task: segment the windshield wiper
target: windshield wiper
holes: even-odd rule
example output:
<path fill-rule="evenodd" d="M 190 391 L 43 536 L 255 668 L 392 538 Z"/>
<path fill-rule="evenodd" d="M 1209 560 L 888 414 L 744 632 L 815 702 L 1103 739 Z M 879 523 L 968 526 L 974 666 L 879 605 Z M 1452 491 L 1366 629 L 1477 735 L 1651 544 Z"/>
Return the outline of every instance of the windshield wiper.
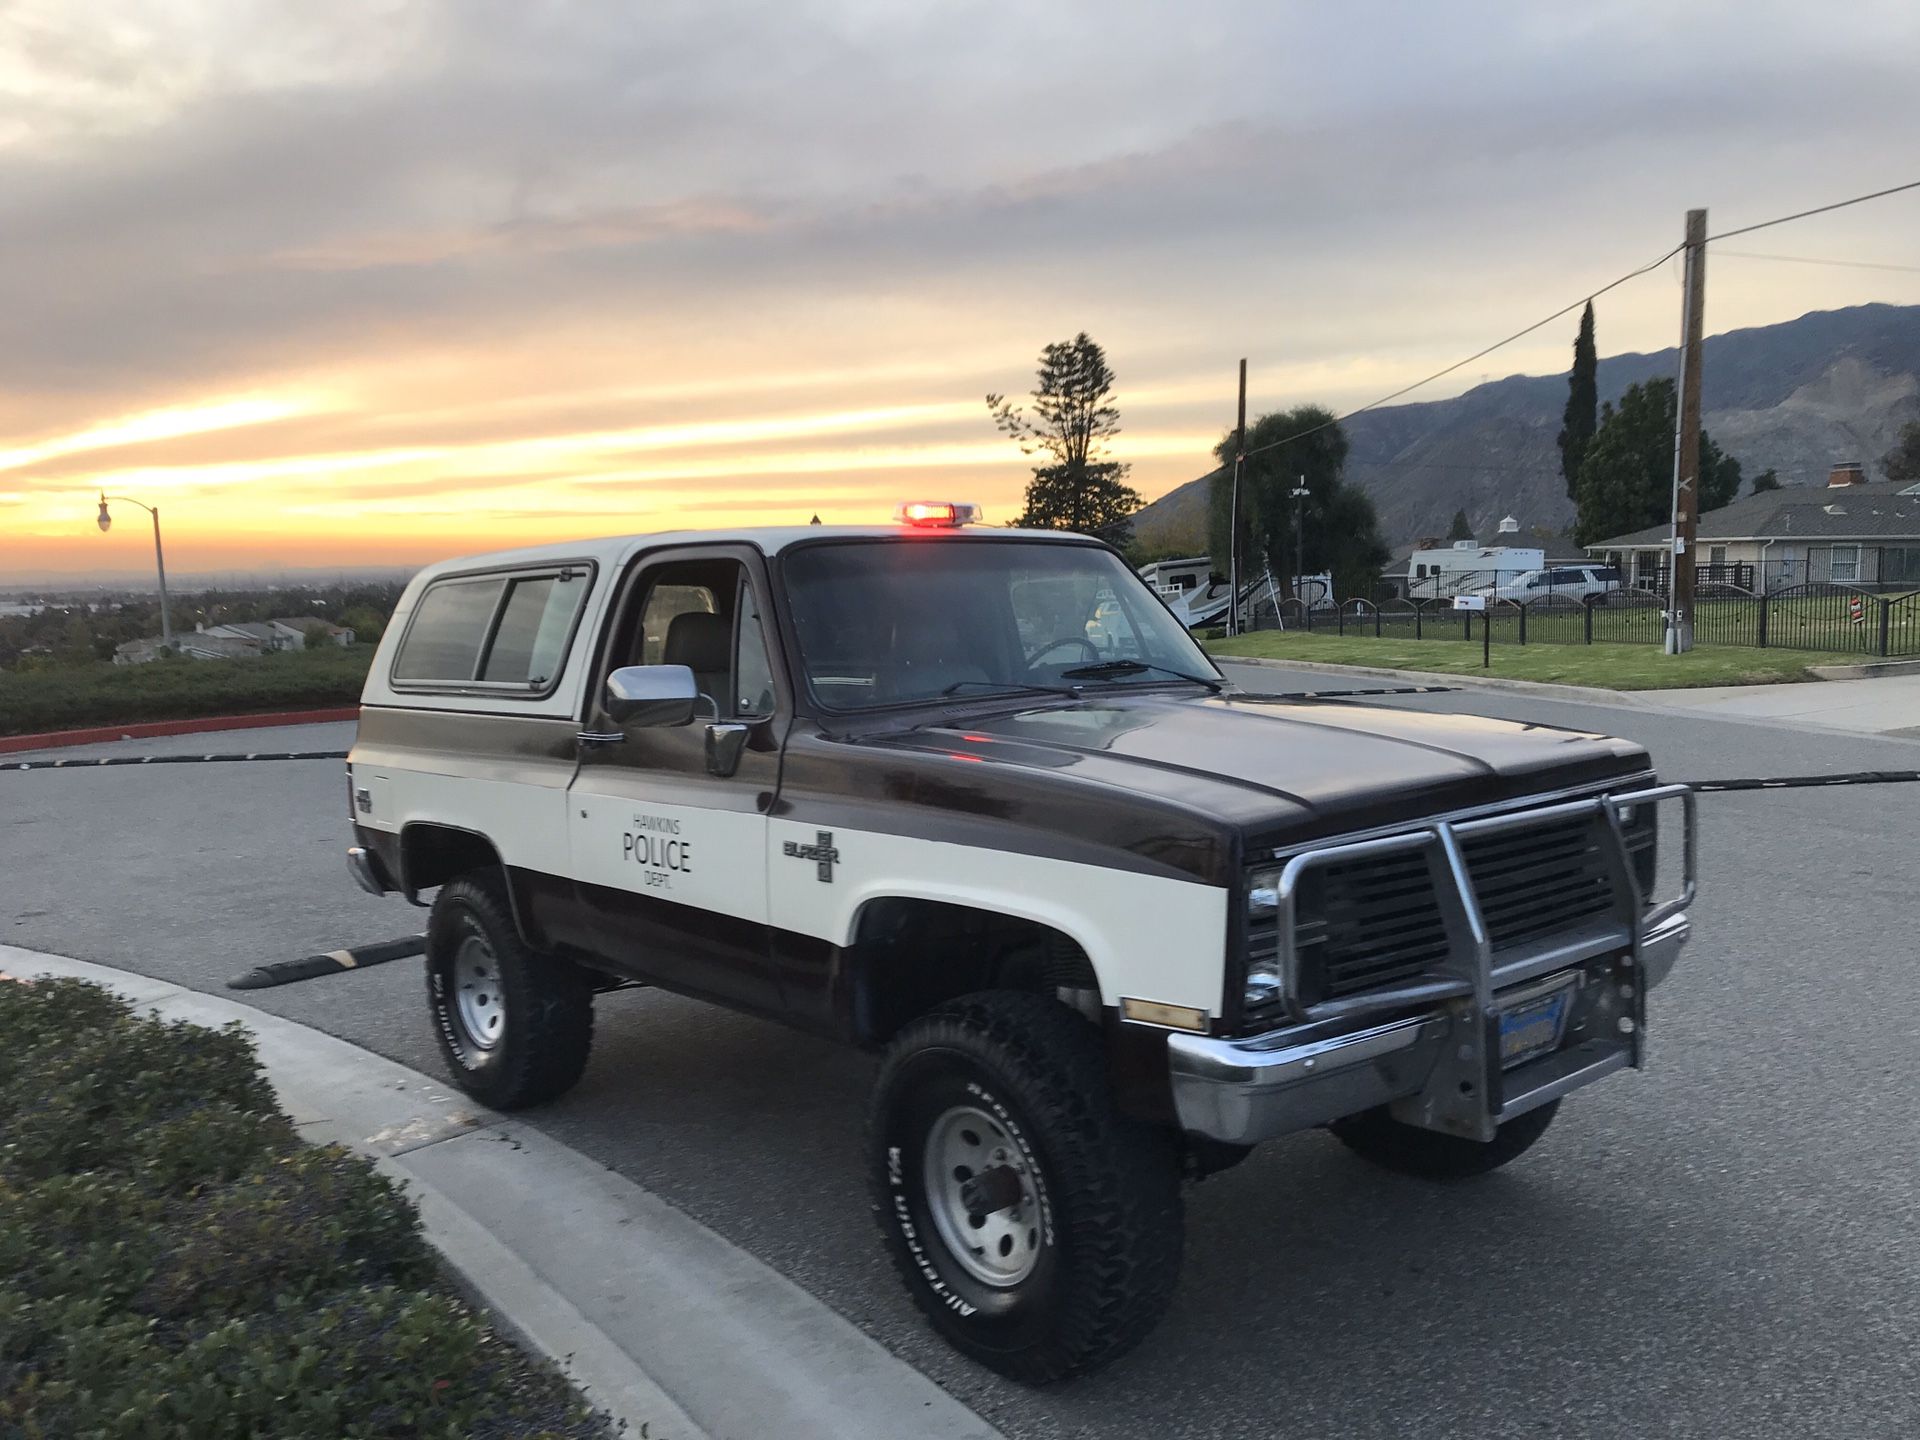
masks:
<path fill-rule="evenodd" d="M 1064 670 L 1060 672 L 1063 678 L 1090 679 L 1154 671 L 1184 681 L 1204 686 L 1212 693 L 1218 694 L 1223 688 L 1223 682 L 1191 674 L 1175 669 L 1135 659 L 1116 659 Z"/>
<path fill-rule="evenodd" d="M 963 679 L 946 686 L 940 693 L 941 697 L 950 697 L 966 686 L 986 686 L 996 693 L 1008 694 L 1037 693 L 1061 695 L 1077 699 L 1081 697 L 1080 687 L 976 679 Z"/>

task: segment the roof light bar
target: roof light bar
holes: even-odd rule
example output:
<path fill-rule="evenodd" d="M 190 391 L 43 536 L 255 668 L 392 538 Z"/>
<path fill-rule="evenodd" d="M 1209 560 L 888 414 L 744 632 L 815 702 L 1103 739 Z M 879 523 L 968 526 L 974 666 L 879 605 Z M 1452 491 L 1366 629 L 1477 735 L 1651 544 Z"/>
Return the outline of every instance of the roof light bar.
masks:
<path fill-rule="evenodd" d="M 982 516 L 978 504 L 961 504 L 949 502 L 914 501 L 901 504 L 895 512 L 896 523 L 927 528 L 957 528 L 968 523 L 977 523 Z"/>

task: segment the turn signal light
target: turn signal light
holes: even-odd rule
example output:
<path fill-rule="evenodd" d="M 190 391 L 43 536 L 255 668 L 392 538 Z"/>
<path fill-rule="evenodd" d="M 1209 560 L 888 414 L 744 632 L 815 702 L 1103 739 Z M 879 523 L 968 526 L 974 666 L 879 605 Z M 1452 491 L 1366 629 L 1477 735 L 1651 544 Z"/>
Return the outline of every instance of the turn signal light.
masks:
<path fill-rule="evenodd" d="M 916 526 L 934 528 L 956 528 L 965 524 L 977 522 L 980 518 L 980 507 L 975 504 L 919 501 L 902 503 L 895 512 L 895 522 Z"/>

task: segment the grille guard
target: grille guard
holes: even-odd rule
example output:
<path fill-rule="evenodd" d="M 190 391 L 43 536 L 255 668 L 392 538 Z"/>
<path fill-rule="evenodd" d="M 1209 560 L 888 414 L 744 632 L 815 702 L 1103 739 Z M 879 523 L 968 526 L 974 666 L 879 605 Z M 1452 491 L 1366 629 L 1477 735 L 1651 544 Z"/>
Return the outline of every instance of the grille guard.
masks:
<path fill-rule="evenodd" d="M 1468 820 L 1440 822 L 1398 834 L 1311 849 L 1290 857 L 1275 884 L 1277 957 L 1283 1005 L 1293 1023 L 1364 1017 L 1456 997 L 1470 997 L 1484 1008 L 1494 991 L 1631 942 L 1637 956 L 1642 936 L 1688 908 L 1697 896 L 1697 798 L 1689 787 L 1673 783 L 1621 794 L 1606 794 Z M 1296 938 L 1297 904 L 1302 879 L 1310 870 L 1338 863 L 1409 853 L 1425 854 L 1434 870 L 1436 895 L 1449 938 L 1449 958 L 1422 979 L 1308 1007 L 1301 1004 L 1300 956 Z M 1554 819 L 1598 818 L 1616 900 L 1614 924 L 1574 933 L 1562 944 L 1530 948 L 1521 958 L 1497 965 L 1460 843 L 1463 838 L 1531 828 Z M 1677 799 L 1683 808 L 1683 886 L 1679 895 L 1649 907 L 1633 869 L 1619 817 L 1623 809 Z"/>
<path fill-rule="evenodd" d="M 1697 819 L 1694 793 L 1675 783 L 1468 820 L 1438 821 L 1417 830 L 1305 851 L 1288 859 L 1276 883 L 1278 960 L 1289 1021 L 1283 1029 L 1236 1041 L 1182 1035 L 1170 1039 L 1177 1101 L 1188 1127 L 1201 1133 L 1272 1134 L 1386 1102 L 1407 1123 L 1482 1141 L 1491 1139 L 1503 1121 L 1619 1069 L 1644 1066 L 1646 991 L 1663 979 L 1689 929 L 1685 911 L 1697 894 Z M 1310 1006 L 1301 1006 L 1295 920 L 1301 878 L 1319 866 L 1407 852 L 1427 856 L 1448 940 L 1447 956 L 1419 979 Z M 1498 963 L 1462 848 L 1462 840 L 1584 815 L 1594 820 L 1613 894 L 1612 914 L 1594 924 L 1504 953 Z M 1576 965 L 1601 975 L 1623 1002 L 1615 1034 L 1588 1040 L 1508 1072 L 1500 1064 L 1496 993 Z M 1636 878 L 1621 819 L 1624 808 L 1670 800 L 1683 807 L 1683 883 L 1679 896 L 1650 905 Z M 1263 1104 L 1251 1094 L 1295 1079 L 1312 1091 Z M 1230 1125 L 1218 1123 L 1223 1103 L 1247 1113 Z M 1231 1100 L 1218 1086 L 1242 1092 Z"/>

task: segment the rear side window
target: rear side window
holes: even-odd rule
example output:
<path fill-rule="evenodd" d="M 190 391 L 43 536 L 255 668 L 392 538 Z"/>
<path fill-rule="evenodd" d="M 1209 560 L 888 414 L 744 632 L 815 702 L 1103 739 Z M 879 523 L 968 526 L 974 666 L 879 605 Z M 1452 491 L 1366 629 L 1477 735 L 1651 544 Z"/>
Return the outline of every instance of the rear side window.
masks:
<path fill-rule="evenodd" d="M 392 680 L 398 686 L 502 686 L 542 693 L 550 690 L 558 675 L 593 575 L 590 568 L 576 565 L 556 571 L 448 579 L 431 584 L 421 597 L 393 663 Z"/>
<path fill-rule="evenodd" d="M 511 581 L 492 644 L 488 648 L 479 678 L 486 681 L 521 684 L 542 688 L 557 676 L 575 617 L 588 587 L 585 572 L 576 571 Z"/>
<path fill-rule="evenodd" d="M 396 681 L 427 682 L 460 682 L 474 679 L 489 629 L 506 582 L 501 576 L 435 583 L 422 596 L 394 664 L 393 675 Z"/>

